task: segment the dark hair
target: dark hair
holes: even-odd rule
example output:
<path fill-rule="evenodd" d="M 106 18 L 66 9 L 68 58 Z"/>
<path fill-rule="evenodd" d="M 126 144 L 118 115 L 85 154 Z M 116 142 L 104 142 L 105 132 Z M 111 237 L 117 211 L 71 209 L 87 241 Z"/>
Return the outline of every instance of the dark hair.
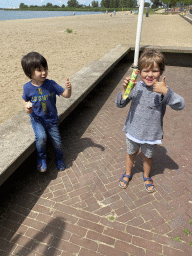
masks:
<path fill-rule="evenodd" d="M 162 74 L 165 69 L 165 59 L 163 55 L 160 51 L 153 49 L 145 49 L 141 55 L 138 62 L 138 68 L 140 71 L 140 73 L 143 68 L 152 68 L 154 67 L 154 63 L 156 62 L 160 69 L 160 70 Z"/>
<path fill-rule="evenodd" d="M 31 52 L 21 58 L 21 64 L 25 74 L 27 74 L 25 75 L 31 79 L 32 74 L 35 70 L 36 69 L 41 67 L 42 66 L 47 69 L 48 69 L 48 65 L 46 59 L 40 54 L 36 52 Z"/>

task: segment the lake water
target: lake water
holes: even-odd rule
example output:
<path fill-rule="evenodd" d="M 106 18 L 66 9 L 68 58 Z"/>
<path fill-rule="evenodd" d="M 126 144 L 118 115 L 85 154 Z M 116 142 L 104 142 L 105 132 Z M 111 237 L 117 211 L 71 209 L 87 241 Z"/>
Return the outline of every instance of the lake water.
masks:
<path fill-rule="evenodd" d="M 3 20 L 9 20 L 24 19 L 39 18 L 56 17 L 65 16 L 69 16 L 73 15 L 73 12 L 71 11 L 8 11 L 0 10 L 0 21 Z M 74 11 L 75 15 L 85 15 L 92 14 L 90 15 L 97 14 L 101 14 L 101 12 L 92 12 Z"/>

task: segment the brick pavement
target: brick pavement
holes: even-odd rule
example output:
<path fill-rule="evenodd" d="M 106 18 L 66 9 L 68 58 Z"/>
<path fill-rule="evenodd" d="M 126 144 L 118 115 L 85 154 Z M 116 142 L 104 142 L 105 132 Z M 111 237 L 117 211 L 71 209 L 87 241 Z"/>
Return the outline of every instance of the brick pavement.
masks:
<path fill-rule="evenodd" d="M 191 68 L 181 67 L 166 67 L 166 82 L 174 90 L 185 98 L 186 106 L 184 110 L 179 112 L 171 110 L 168 106 L 164 122 L 164 129 L 165 133 L 162 146 L 158 146 L 154 158 L 152 172 L 156 189 L 155 193 L 149 194 L 145 191 L 142 176 L 142 166 L 141 155 L 137 157 L 133 172 L 133 178 L 126 190 L 118 188 L 118 180 L 121 174 L 125 169 L 125 161 L 126 151 L 125 136 L 122 129 L 129 108 L 118 109 L 114 103 L 117 92 L 122 89 L 122 81 L 128 71 L 128 63 L 120 63 L 95 89 L 61 125 L 61 130 L 67 167 L 66 171 L 58 172 L 53 161 L 53 153 L 49 144 L 48 157 L 49 171 L 43 175 L 36 172 L 34 153 L 1 187 L 0 228 L 0 256 L 10 255 L 51 256 L 57 255 L 66 256 L 128 256 L 139 255 L 158 256 L 163 255 L 186 256 L 192 254 L 192 234 L 192 222 L 192 178 L 191 163 L 192 133 Z"/>

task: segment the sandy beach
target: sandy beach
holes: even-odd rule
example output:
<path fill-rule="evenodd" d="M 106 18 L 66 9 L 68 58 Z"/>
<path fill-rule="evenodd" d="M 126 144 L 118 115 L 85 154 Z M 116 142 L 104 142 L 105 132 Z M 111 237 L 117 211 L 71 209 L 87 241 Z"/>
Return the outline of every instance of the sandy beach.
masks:
<path fill-rule="evenodd" d="M 24 74 L 20 63 L 22 56 L 31 51 L 36 51 L 40 53 L 47 59 L 49 67 L 49 78 L 54 80 L 58 83 L 60 83 L 93 61 L 98 60 L 110 50 L 120 44 L 135 44 L 135 41 L 138 16 L 128 12 L 124 13 L 118 12 L 115 17 L 105 14 L 100 14 L 80 16 L 73 16 L 52 18 L 21 20 L 0 21 L 0 35 L 1 41 L 0 64 L 1 71 L 0 74 L 0 86 L 1 90 L 0 99 L 0 124 L 2 123 L 22 109 L 22 97 L 23 85 L 29 80 Z M 191 24 L 184 20 L 178 15 L 151 15 L 147 17 L 144 16 L 141 40 L 141 45 L 172 46 L 190 47 L 192 41 Z M 72 29 L 72 33 L 65 32 L 67 28 Z"/>

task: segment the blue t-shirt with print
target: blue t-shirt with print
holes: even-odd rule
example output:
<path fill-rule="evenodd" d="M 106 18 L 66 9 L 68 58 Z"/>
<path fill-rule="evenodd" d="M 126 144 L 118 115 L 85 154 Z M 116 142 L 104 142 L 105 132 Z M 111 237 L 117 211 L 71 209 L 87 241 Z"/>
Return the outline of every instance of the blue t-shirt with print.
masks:
<path fill-rule="evenodd" d="M 31 101 L 32 103 L 33 109 L 32 107 L 33 112 L 30 115 L 30 116 L 43 118 L 44 121 L 49 122 L 56 122 L 58 121 L 58 117 L 56 105 L 56 95 L 60 96 L 62 92 L 63 94 L 64 88 L 59 85 L 54 81 L 52 80 L 46 79 L 42 85 L 38 87 L 39 86 L 34 86 L 30 81 L 23 86 L 23 95 L 22 97 L 24 101 Z"/>

